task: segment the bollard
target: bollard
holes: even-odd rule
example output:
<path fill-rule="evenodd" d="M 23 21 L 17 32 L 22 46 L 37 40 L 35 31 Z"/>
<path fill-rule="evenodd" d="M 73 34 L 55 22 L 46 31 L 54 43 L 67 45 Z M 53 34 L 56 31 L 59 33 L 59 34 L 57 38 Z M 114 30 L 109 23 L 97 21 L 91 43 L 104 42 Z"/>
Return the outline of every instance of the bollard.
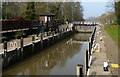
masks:
<path fill-rule="evenodd" d="M 23 38 L 21 36 L 20 43 L 20 47 L 21 55 L 21 59 L 23 59 Z"/>
<path fill-rule="evenodd" d="M 108 62 L 104 62 L 103 65 L 104 66 L 103 69 L 104 71 L 108 71 Z"/>
<path fill-rule="evenodd" d="M 77 67 L 77 77 L 83 77 L 83 65 L 82 64 L 78 64 Z"/>
<path fill-rule="evenodd" d="M 34 46 L 35 40 L 35 36 L 33 34 L 32 39 L 32 51 L 34 55 Z"/>

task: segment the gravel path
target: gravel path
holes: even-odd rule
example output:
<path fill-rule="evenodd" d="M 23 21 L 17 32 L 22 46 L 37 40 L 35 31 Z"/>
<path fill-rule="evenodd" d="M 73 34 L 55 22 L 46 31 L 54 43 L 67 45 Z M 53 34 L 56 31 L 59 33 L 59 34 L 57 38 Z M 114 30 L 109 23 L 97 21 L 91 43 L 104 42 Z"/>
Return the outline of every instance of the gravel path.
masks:
<path fill-rule="evenodd" d="M 106 49 L 104 44 L 104 40 L 100 41 L 100 38 L 103 36 L 101 32 L 100 33 L 101 29 L 100 31 L 98 26 L 97 29 L 96 33 L 99 32 L 99 36 L 98 34 L 96 34 L 95 39 L 95 44 L 94 42 L 95 45 L 98 44 L 100 45 L 100 50 L 99 47 L 96 47 L 98 48 L 94 50 L 99 50 L 101 51 L 99 52 L 94 52 L 92 55 L 92 63 L 90 69 L 89 75 L 98 75 L 96 76 L 100 75 L 98 76 L 103 75 L 110 75 L 108 76 L 112 75 L 109 68 L 109 71 L 104 71 L 103 67 L 103 63 L 108 61 L 107 57 L 106 56 Z"/>

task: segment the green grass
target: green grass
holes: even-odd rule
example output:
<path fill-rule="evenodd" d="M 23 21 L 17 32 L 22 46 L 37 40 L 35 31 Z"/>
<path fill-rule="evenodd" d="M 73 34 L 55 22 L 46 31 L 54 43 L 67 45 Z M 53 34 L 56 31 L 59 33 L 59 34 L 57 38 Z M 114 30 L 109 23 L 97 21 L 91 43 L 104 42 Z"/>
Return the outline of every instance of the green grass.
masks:
<path fill-rule="evenodd" d="M 106 26 L 111 26 L 118 25 L 116 23 L 113 23 L 109 24 L 103 24 Z"/>
<path fill-rule="evenodd" d="M 6 39 L 8 37 L 0 37 L 0 39 Z"/>
<path fill-rule="evenodd" d="M 117 44 L 120 43 L 120 40 L 117 39 L 120 39 L 120 37 L 118 36 L 120 32 L 120 28 L 119 30 L 118 26 L 113 26 L 115 27 L 105 28 L 108 33 Z M 119 46 L 120 48 L 120 45 Z"/>

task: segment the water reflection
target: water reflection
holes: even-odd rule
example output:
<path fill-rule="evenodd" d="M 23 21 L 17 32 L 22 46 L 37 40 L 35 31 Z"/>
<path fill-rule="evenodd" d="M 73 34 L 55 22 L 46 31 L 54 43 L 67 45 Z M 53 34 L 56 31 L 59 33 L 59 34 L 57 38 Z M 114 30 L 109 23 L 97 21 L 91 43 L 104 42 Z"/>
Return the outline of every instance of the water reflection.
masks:
<path fill-rule="evenodd" d="M 74 39 L 77 40 L 84 41 L 88 40 L 91 34 L 92 33 L 78 33 L 76 34 Z"/>
<path fill-rule="evenodd" d="M 32 57 L 27 59 L 24 61 L 23 61 L 15 66 L 14 66 L 3 72 L 3 75 L 76 75 L 76 65 L 79 64 L 84 64 L 84 51 L 87 47 L 87 43 L 86 42 L 82 43 L 67 44 L 67 41 L 71 39 L 76 40 L 80 40 L 80 37 L 84 38 L 84 36 L 82 36 L 78 33 L 79 34 L 76 34 L 64 40 L 59 42 L 54 45 L 47 48 L 41 51 Z M 85 35 L 85 39 L 88 39 L 89 35 L 87 38 Z"/>

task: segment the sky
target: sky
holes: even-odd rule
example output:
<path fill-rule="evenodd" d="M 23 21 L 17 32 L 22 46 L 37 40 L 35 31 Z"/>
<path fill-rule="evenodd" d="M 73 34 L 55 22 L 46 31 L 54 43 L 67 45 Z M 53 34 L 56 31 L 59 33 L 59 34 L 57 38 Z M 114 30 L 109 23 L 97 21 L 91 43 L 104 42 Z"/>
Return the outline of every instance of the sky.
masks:
<path fill-rule="evenodd" d="M 97 17 L 107 12 L 107 8 L 106 5 L 108 4 L 108 0 L 103 0 L 105 1 L 101 0 L 102 1 L 98 0 L 94 1 L 95 0 L 91 0 L 85 1 L 87 0 L 82 0 L 82 3 L 81 3 L 83 7 L 84 11 L 83 10 L 84 17 L 85 19 L 89 17 Z"/>

